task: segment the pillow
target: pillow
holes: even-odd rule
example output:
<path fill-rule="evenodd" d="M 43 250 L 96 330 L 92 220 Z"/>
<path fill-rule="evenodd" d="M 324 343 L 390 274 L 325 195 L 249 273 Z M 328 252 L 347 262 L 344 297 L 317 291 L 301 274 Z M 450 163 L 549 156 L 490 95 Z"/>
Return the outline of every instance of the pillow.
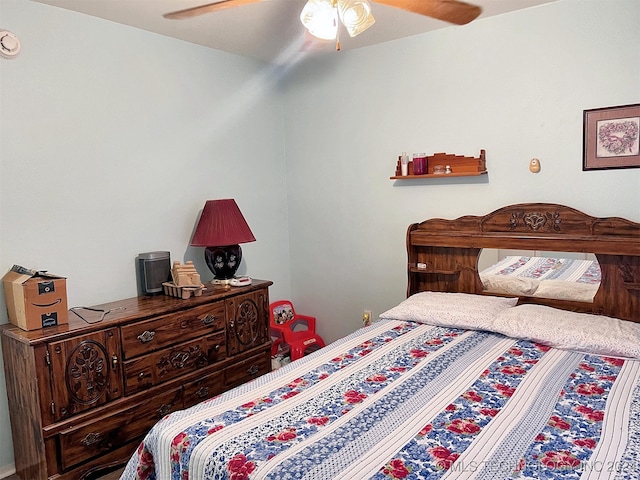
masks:
<path fill-rule="evenodd" d="M 396 306 L 380 315 L 381 319 L 409 320 L 433 325 L 469 329 L 487 329 L 497 314 L 502 311 L 515 305 L 519 299 L 461 293 L 431 292 L 422 292 L 413 295 Z"/>
<path fill-rule="evenodd" d="M 522 277 L 513 277 L 502 275 L 480 275 L 481 280 L 486 291 L 497 293 L 501 293 L 515 295 L 533 295 L 538 287 L 540 280 Z"/>
<path fill-rule="evenodd" d="M 593 284 L 570 282 L 559 280 L 542 280 L 539 285 L 533 296 L 536 297 L 569 300 L 588 302 L 593 302 L 593 299 L 600 285 L 599 283 Z"/>
<path fill-rule="evenodd" d="M 606 316 L 566 311 L 546 306 L 530 304 L 525 304 L 510 309 L 504 310 L 498 314 L 493 323 L 492 330 L 511 337 L 521 338 L 538 342 L 552 347 L 602 355 L 627 357 L 640 359 L 640 323 L 636 323 Z"/>

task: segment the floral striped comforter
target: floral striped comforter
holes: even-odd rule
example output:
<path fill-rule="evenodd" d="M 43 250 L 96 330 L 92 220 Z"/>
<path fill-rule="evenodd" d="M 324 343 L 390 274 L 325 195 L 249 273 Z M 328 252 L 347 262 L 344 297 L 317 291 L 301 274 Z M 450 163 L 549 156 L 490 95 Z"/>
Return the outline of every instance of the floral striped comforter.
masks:
<path fill-rule="evenodd" d="M 540 478 L 583 479 L 640 479 L 640 362 L 566 351 L 487 332 L 469 331 L 386 319 L 363 329 L 303 359 L 192 408 L 169 415 L 149 432 L 128 464 L 122 479 L 318 479 L 519 479 Z"/>

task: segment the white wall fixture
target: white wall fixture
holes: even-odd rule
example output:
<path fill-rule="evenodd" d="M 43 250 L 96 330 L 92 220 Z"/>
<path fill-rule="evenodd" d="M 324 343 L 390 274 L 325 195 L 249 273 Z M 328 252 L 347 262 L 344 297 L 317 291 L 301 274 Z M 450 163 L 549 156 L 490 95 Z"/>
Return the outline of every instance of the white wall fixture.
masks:
<path fill-rule="evenodd" d="M 0 56 L 4 58 L 14 58 L 20 51 L 21 46 L 19 40 L 15 34 L 11 32 L 2 30 L 0 33 Z"/>

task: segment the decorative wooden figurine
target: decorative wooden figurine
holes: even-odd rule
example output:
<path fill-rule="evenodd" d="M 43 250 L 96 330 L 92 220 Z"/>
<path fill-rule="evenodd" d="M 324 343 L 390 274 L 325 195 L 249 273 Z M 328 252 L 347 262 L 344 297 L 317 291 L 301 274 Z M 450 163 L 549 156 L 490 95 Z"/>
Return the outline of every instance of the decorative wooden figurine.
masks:
<path fill-rule="evenodd" d="M 195 268 L 192 261 L 188 261 L 183 265 L 178 261 L 174 261 L 171 273 L 173 282 L 163 282 L 164 294 L 187 299 L 193 296 L 200 296 L 205 287 L 201 282 L 200 276 Z"/>

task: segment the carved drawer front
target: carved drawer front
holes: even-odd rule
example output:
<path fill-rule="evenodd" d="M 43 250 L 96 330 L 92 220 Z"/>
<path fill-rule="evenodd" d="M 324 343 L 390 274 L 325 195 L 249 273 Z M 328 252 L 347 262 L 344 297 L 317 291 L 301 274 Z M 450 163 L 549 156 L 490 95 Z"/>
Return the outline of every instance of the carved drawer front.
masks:
<path fill-rule="evenodd" d="M 209 305 L 205 305 L 168 315 L 157 317 L 151 320 L 140 322 L 122 327 L 123 356 L 127 359 L 133 358 L 176 343 L 176 342 L 198 337 L 225 328 L 225 309 L 224 302 L 220 301 Z"/>
<path fill-rule="evenodd" d="M 226 368 L 225 369 L 225 385 L 230 388 L 247 382 L 271 371 L 271 363 L 270 352 L 265 352 Z"/>
<path fill-rule="evenodd" d="M 238 354 L 262 344 L 268 340 L 268 294 L 266 290 L 262 290 L 251 293 L 237 296 L 227 299 L 226 304 L 228 348 L 227 348 L 230 355 Z"/>
<path fill-rule="evenodd" d="M 126 395 L 130 395 L 179 376 L 207 366 L 226 358 L 225 335 L 223 331 L 214 334 L 157 351 L 135 359 L 124 362 L 125 382 Z"/>
<path fill-rule="evenodd" d="M 55 420 L 60 420 L 119 398 L 122 394 L 121 363 L 119 356 L 119 333 L 116 327 L 58 342 L 49 342 L 47 350 L 47 361 L 50 365 L 52 397 L 51 411 L 54 415 Z"/>
<path fill-rule="evenodd" d="M 222 393 L 226 388 L 224 382 L 224 374 L 222 370 L 219 370 L 196 381 L 184 385 L 183 398 L 184 408 L 187 408 Z"/>
<path fill-rule="evenodd" d="M 156 395 L 145 400 L 133 407 L 120 412 L 109 412 L 97 420 L 76 426 L 61 432 L 59 436 L 61 458 L 63 469 L 67 469 L 90 459 L 106 453 L 124 444 L 144 435 L 157 421 L 171 412 L 183 408 L 181 390 L 177 389 L 160 395 Z"/>

